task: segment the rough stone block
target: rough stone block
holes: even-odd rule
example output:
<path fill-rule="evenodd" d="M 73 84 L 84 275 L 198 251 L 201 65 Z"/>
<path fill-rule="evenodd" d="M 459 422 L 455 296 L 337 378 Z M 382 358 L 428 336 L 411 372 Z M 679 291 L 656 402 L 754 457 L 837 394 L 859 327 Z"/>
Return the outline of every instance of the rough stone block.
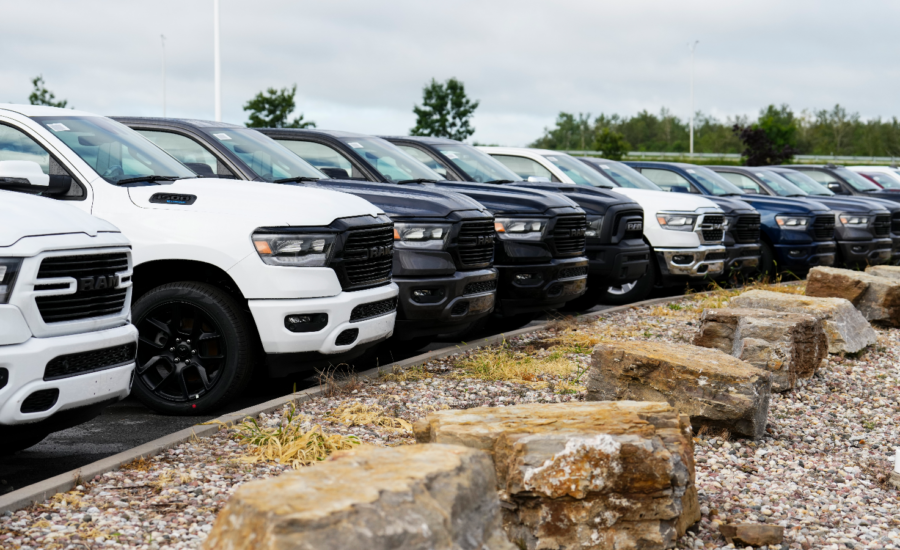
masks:
<path fill-rule="evenodd" d="M 865 272 L 871 275 L 876 276 L 900 280 L 900 266 L 879 265 L 881 266 L 870 266 L 866 267 Z"/>
<path fill-rule="evenodd" d="M 824 327 L 828 341 L 828 353 L 855 353 L 876 342 L 877 334 L 865 318 L 848 300 L 841 298 L 822 298 L 758 290 L 751 290 L 731 299 L 729 303 L 729 308 L 745 308 L 768 309 L 773 311 L 809 314 L 824 321 Z"/>
<path fill-rule="evenodd" d="M 693 445 L 688 417 L 678 415 L 668 404 L 623 401 L 520 405 L 507 407 L 437 411 L 415 425 L 417 441 L 463 445 L 487 451 L 493 456 L 505 525 L 511 541 L 530 549 L 613 548 L 623 550 L 674 548 L 676 538 L 700 518 L 694 476 Z"/>
<path fill-rule="evenodd" d="M 878 276 L 868 272 L 863 272 L 827 267 L 816 267 L 810 270 L 807 280 L 806 295 L 816 297 L 845 298 L 853 304 L 868 321 L 882 322 L 894 326 L 900 326 L 900 280 Z"/>
<path fill-rule="evenodd" d="M 705 426 L 752 438 L 761 438 L 765 433 L 772 382 L 772 374 L 715 349 L 679 344 L 630 341 L 601 343 L 594 347 L 591 367 L 588 374 L 587 401 L 625 400 L 667 402 L 679 413 L 689 415 L 695 430 Z"/>
<path fill-rule="evenodd" d="M 718 349 L 761 369 L 771 372 L 773 379 L 773 391 L 785 391 L 794 387 L 798 379 L 811 378 L 827 354 L 827 341 L 822 320 L 806 314 L 778 312 L 762 309 L 737 308 L 705 309 L 701 316 L 701 325 L 693 341 L 694 345 Z"/>
<path fill-rule="evenodd" d="M 760 524 L 746 524 L 724 524 L 720 526 L 720 532 L 729 544 L 733 544 L 737 547 L 744 547 L 751 546 L 755 547 L 774 546 L 781 544 L 784 537 L 784 527 L 776 525 Z"/>
<path fill-rule="evenodd" d="M 213 529 L 203 546 L 208 550 L 395 550 L 514 550 L 502 528 L 494 467 L 488 454 L 471 448 L 442 445 L 414 445 L 389 448 L 366 447 L 334 455 L 327 461 L 277 477 L 245 484 L 238 489 L 219 514 Z"/>

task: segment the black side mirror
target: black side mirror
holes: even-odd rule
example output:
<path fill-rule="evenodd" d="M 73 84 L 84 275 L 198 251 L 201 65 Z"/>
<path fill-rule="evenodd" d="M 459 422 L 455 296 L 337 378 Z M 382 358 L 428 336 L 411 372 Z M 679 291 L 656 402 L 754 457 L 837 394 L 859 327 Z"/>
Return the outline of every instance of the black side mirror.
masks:
<path fill-rule="evenodd" d="M 325 174 L 331 179 L 348 179 L 349 175 L 345 169 L 333 167 L 318 167 L 319 170 Z"/>
<path fill-rule="evenodd" d="M 689 189 L 685 187 L 681 186 L 674 186 L 670 188 L 670 192 L 677 193 L 690 193 Z"/>
<path fill-rule="evenodd" d="M 845 194 L 843 189 L 839 182 L 830 182 L 827 184 L 827 188 L 833 192 L 837 194 Z"/>

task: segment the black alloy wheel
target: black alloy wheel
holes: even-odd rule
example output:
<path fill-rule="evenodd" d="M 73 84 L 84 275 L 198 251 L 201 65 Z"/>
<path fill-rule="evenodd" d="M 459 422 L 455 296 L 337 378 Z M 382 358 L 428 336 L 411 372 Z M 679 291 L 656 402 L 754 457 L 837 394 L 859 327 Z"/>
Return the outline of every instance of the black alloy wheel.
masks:
<path fill-rule="evenodd" d="M 140 332 L 133 392 L 138 399 L 155 411 L 167 414 L 203 414 L 223 404 L 237 395 L 246 385 L 252 372 L 251 353 L 252 343 L 246 317 L 233 298 L 216 287 L 200 283 L 185 282 L 163 285 L 142 296 L 134 305 L 134 323 Z"/>

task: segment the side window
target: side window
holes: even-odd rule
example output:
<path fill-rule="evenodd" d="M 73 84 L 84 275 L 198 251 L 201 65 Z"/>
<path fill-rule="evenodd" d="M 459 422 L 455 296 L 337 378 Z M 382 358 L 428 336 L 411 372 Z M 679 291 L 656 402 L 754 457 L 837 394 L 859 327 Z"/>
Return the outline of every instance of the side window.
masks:
<path fill-rule="evenodd" d="M 643 175 L 662 188 L 666 191 L 674 191 L 677 187 L 679 192 L 699 193 L 688 180 L 675 172 L 670 170 L 649 168 L 641 168 L 640 170 Z"/>
<path fill-rule="evenodd" d="M 65 168 L 40 145 L 24 132 L 6 125 L 0 125 L 0 161 L 16 160 L 36 162 L 44 173 L 49 175 L 51 179 L 51 185 L 68 183 L 69 189 L 67 193 L 61 196 L 54 194 L 54 198 L 65 200 L 82 200 L 86 195 L 85 190 Z"/>
<path fill-rule="evenodd" d="M 447 169 L 427 153 L 415 147 L 407 146 L 408 145 L 394 144 L 401 150 L 427 166 L 445 178 L 448 178 Z"/>
<path fill-rule="evenodd" d="M 751 194 L 761 194 L 765 195 L 768 194 L 757 182 L 746 176 L 741 174 L 729 172 L 717 172 L 717 174 L 743 190 Z"/>
<path fill-rule="evenodd" d="M 491 155 L 496 159 L 505 165 L 524 180 L 526 180 L 530 177 L 541 177 L 554 182 L 559 182 L 559 179 L 554 176 L 549 170 L 537 162 L 531 159 L 523 157 L 504 155 Z"/>
<path fill-rule="evenodd" d="M 355 179 L 366 180 L 365 175 L 361 172 L 342 154 L 329 146 L 314 142 L 280 139 L 276 139 L 276 141 L 328 176 L 333 179 Z"/>
<path fill-rule="evenodd" d="M 175 133 L 161 131 L 141 130 L 135 130 L 168 153 L 201 177 L 216 177 L 233 179 L 235 175 L 204 147 L 192 139 Z"/>
<path fill-rule="evenodd" d="M 840 183 L 835 177 L 830 174 L 826 172 L 815 170 L 803 170 L 802 173 L 810 177 L 819 183 L 827 185 L 829 183 Z"/>

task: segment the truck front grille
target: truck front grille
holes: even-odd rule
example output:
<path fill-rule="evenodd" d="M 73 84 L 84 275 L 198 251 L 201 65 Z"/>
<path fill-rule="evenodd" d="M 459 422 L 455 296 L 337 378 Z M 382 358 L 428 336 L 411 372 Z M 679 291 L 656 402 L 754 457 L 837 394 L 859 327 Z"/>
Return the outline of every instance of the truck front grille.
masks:
<path fill-rule="evenodd" d="M 814 234 L 817 239 L 824 240 L 832 240 L 834 237 L 835 219 L 833 215 L 820 215 L 815 218 L 813 225 Z"/>
<path fill-rule="evenodd" d="M 119 366 L 135 361 L 136 347 L 135 343 L 118 346 L 78 353 L 59 356 L 48 362 L 45 368 L 43 379 L 47 381 L 60 379 Z"/>
<path fill-rule="evenodd" d="M 874 232 L 876 236 L 883 237 L 889 236 L 891 231 L 892 224 L 891 219 L 889 215 L 876 215 L 874 222 Z"/>
<path fill-rule="evenodd" d="M 348 230 L 339 262 L 335 262 L 335 267 L 338 272 L 344 290 L 356 290 L 384 285 L 390 283 L 392 274 L 393 252 L 393 228 L 391 224 L 382 226 Z"/>
<path fill-rule="evenodd" d="M 63 277 L 74 277 L 77 282 L 75 294 L 48 296 L 41 296 L 34 298 L 44 323 L 52 323 L 79 320 L 118 314 L 126 307 L 127 289 L 116 289 L 118 282 L 117 274 L 128 270 L 128 253 L 93 254 L 51 257 L 42 260 L 37 276 L 38 280 Z"/>
<path fill-rule="evenodd" d="M 705 215 L 703 219 L 703 225 L 720 225 L 724 224 L 724 215 Z"/>
<path fill-rule="evenodd" d="M 891 221 L 891 232 L 895 234 L 900 234 L 900 212 L 896 212 L 892 214 Z"/>
<path fill-rule="evenodd" d="M 557 254 L 569 256 L 574 254 L 583 253 L 585 250 L 585 234 L 587 227 L 586 216 L 582 215 L 573 215 L 569 216 L 561 216 L 557 219 L 552 233 L 555 249 Z"/>
<path fill-rule="evenodd" d="M 615 232 L 623 231 L 623 239 L 641 239 L 643 236 L 643 213 L 640 211 L 624 211 L 616 214 L 613 227 Z M 641 229 L 628 229 L 628 225 L 638 223 Z"/>
<path fill-rule="evenodd" d="M 351 311 L 350 322 L 356 322 L 388 314 L 393 312 L 397 309 L 398 301 L 397 297 L 384 300 L 358 305 Z"/>
<path fill-rule="evenodd" d="M 472 268 L 489 267 L 493 261 L 495 233 L 494 222 L 490 220 L 482 221 L 463 222 L 458 237 L 458 254 L 462 268 Z"/>
<path fill-rule="evenodd" d="M 760 228 L 761 226 L 759 214 L 749 214 L 738 216 L 732 229 L 732 235 L 737 243 L 755 243 L 760 241 Z"/>
<path fill-rule="evenodd" d="M 720 229 L 704 229 L 702 231 L 703 239 L 708 242 L 717 241 L 721 241 L 724 236 L 724 230 Z"/>

